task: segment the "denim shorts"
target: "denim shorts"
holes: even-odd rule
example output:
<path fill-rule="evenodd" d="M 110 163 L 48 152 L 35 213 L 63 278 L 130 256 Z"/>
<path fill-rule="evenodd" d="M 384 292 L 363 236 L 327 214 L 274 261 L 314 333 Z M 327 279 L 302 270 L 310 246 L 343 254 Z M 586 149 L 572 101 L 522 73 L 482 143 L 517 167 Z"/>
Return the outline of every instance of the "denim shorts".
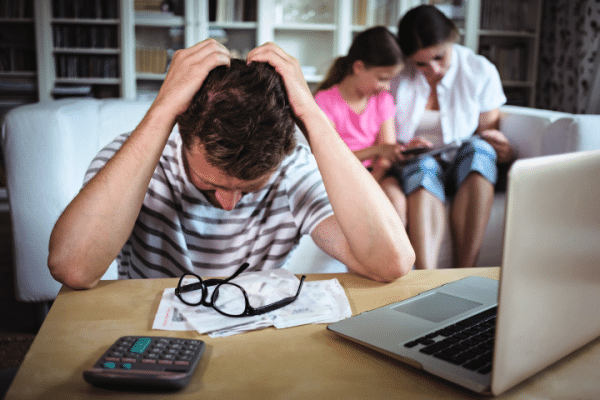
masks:
<path fill-rule="evenodd" d="M 498 176 L 498 171 L 496 163 L 496 152 L 488 142 L 478 137 L 472 137 L 463 143 L 456 151 L 455 155 L 447 161 L 429 156 L 419 157 L 407 163 L 393 166 L 388 173 L 397 179 L 403 191 L 407 196 L 417 189 L 423 187 L 445 203 L 447 197 L 452 197 L 471 172 L 477 172 L 494 185 Z"/>

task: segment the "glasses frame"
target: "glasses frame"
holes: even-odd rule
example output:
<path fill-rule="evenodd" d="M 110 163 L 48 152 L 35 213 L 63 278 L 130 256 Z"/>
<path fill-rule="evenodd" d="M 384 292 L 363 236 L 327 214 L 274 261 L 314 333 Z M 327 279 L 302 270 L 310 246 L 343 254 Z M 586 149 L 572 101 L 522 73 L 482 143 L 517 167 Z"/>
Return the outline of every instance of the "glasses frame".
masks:
<path fill-rule="evenodd" d="M 260 307 L 251 307 L 248 295 L 244 288 L 230 281 L 239 275 L 248 268 L 249 264 L 244 262 L 234 274 L 225 279 L 215 278 L 204 281 L 201 277 L 193 273 L 186 273 L 181 277 L 175 290 L 175 294 L 180 301 L 187 305 L 192 306 L 205 305 L 203 306 L 211 307 L 221 314 L 230 317 L 244 317 L 260 315 L 283 307 L 292 303 L 298 298 L 305 279 L 307 275 L 302 275 L 298 289 L 294 296 L 287 297 L 276 302 Z M 245 305 L 244 312 L 240 314 L 230 314 L 225 312 L 214 306 L 215 300 L 217 299 L 220 287 L 224 284 L 233 285 L 241 290 L 245 300 Z M 197 302 L 190 302 L 185 300 L 181 294 L 201 289 L 201 299 Z M 186 285 L 182 285 L 184 279 L 189 276 L 197 278 L 198 282 Z M 216 286 L 211 296 L 210 301 L 207 300 L 208 290 L 209 286 Z"/>

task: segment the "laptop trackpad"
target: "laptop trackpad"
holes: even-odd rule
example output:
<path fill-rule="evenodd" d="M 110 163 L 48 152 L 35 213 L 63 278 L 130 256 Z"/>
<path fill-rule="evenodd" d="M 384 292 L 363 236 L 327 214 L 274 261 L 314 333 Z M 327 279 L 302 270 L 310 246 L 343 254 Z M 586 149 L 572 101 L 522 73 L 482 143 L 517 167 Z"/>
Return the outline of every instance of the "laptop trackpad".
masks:
<path fill-rule="evenodd" d="M 476 302 L 438 292 L 434 292 L 423 296 L 419 296 L 413 300 L 399 305 L 392 308 L 393 310 L 426 320 L 435 323 L 440 322 L 460 314 L 481 305 L 481 303 Z"/>

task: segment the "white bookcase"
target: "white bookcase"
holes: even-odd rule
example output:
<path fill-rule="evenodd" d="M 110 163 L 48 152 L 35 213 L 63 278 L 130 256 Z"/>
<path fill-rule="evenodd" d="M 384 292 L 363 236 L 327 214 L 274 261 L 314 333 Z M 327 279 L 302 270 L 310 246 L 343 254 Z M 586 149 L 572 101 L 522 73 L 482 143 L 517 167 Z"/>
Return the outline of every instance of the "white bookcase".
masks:
<path fill-rule="evenodd" d="M 25 82 L 31 96 L 43 100 L 69 95 L 105 97 L 141 98 L 154 96 L 165 76 L 165 67 L 172 51 L 180 47 L 188 47 L 210 36 L 226 41 L 225 45 L 243 57 L 249 49 L 272 40 L 301 62 L 308 82 L 313 86 L 320 82 L 335 57 L 346 53 L 355 34 L 373 25 L 386 25 L 395 33 L 399 18 L 409 9 L 423 3 L 435 4 L 455 20 L 461 31 L 463 44 L 488 57 L 497 65 L 510 103 L 533 106 L 537 73 L 541 4 L 541 0 L 231 0 L 172 0 L 173 10 L 166 12 L 140 10 L 140 3 L 160 5 L 161 0 L 6 0 L 12 4 L 23 4 L 26 10 L 33 3 L 33 17 L 1 16 L 2 29 L 12 26 L 34 28 L 36 65 L 38 70 L 0 71 L 0 85 L 10 89 L 13 82 Z M 2 101 L 7 104 L 18 95 L 2 95 Z M 91 72 L 93 66 L 102 72 Z"/>

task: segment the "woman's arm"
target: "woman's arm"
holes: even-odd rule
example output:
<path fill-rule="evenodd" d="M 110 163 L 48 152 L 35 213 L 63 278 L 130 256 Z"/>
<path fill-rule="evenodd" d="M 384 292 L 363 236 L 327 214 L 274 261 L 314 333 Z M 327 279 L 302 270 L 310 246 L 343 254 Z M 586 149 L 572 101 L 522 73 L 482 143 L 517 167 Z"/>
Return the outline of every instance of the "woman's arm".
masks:
<path fill-rule="evenodd" d="M 489 143 L 493 147 L 497 154 L 497 162 L 502 163 L 511 162 L 514 158 L 514 152 L 508 140 L 504 134 L 499 131 L 500 115 L 500 111 L 498 108 L 490 111 L 481 113 L 479 119 L 479 124 L 476 133 Z"/>

